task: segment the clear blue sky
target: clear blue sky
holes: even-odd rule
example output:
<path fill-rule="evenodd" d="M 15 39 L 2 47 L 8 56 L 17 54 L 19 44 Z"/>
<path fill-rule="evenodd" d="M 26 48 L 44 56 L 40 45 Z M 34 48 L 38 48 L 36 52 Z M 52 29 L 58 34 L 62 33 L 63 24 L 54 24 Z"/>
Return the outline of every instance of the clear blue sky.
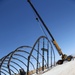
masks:
<path fill-rule="evenodd" d="M 24 45 L 28 45 L 32 46 L 37 39 L 40 35 L 44 35 L 41 30 L 39 25 L 35 19 L 35 17 L 34 13 L 31 8 L 27 1 L 28 0 L 0 0 L 0 58 L 12 51 L 16 49 L 18 47 Z M 73 0 L 31 0 L 35 6 L 39 13 L 43 19 L 47 26 L 50 30 L 54 37 L 64 53 L 69 54 L 71 54 L 75 53 L 75 1 Z"/>

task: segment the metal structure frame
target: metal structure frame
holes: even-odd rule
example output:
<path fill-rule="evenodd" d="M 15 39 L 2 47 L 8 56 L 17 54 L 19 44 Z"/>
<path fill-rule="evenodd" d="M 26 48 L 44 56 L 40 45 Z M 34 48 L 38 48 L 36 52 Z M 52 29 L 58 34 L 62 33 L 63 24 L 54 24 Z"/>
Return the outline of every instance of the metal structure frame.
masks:
<path fill-rule="evenodd" d="M 0 59 L 0 75 L 15 75 L 19 74 L 20 70 L 19 72 L 20 69 L 24 69 L 24 70 L 26 73 L 26 75 L 31 75 L 29 74 L 37 73 L 37 74 L 41 72 L 39 71 L 45 71 L 43 70 L 51 68 L 54 64 L 55 66 L 55 54 L 53 48 L 53 47 L 50 41 L 47 37 L 44 36 L 40 36 L 36 41 L 33 46 L 34 47 L 26 46 L 21 46 L 16 49 L 15 50 L 11 52 L 7 55 Z"/>

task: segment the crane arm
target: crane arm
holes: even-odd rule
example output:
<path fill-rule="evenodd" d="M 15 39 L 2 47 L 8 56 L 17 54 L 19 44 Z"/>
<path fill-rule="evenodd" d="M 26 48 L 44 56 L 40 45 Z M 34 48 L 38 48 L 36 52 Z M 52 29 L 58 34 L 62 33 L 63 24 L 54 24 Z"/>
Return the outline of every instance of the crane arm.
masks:
<path fill-rule="evenodd" d="M 48 33 L 51 38 L 52 38 L 52 42 L 56 48 L 59 54 L 59 55 L 63 55 L 63 54 L 60 48 L 54 38 L 51 33 L 42 19 L 37 11 L 34 7 L 30 0 L 28 0 L 29 3 L 32 8 L 38 17 L 44 27 Z"/>
<path fill-rule="evenodd" d="M 28 0 L 29 3 L 36 14 L 42 23 L 45 28 L 52 39 L 53 41 L 54 39 L 52 35 L 44 22 L 40 16 L 37 11 L 34 7 L 30 1 L 31 0 Z"/>

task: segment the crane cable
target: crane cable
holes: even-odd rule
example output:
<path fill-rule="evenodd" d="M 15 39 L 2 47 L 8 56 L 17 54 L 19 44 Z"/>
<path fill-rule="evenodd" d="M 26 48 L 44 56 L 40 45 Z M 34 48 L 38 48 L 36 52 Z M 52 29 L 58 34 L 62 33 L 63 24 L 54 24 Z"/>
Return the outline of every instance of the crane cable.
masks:
<path fill-rule="evenodd" d="M 40 28 L 47 38 L 47 35 L 45 31 L 40 22 L 38 18 L 36 18 L 36 19 L 40 26 Z"/>
<path fill-rule="evenodd" d="M 43 27 L 40 22 L 39 18 L 38 17 L 33 10 L 32 11 L 34 14 L 35 18 L 38 23 L 40 27 L 40 28 L 46 37 L 47 37 L 47 35 Z"/>

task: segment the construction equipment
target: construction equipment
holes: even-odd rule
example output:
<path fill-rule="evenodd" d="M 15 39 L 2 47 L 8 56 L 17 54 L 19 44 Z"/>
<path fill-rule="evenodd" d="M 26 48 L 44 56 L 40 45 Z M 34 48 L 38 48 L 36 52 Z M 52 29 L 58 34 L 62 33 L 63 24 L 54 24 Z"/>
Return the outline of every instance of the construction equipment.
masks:
<path fill-rule="evenodd" d="M 24 69 L 20 69 L 20 75 L 26 75 L 26 71 L 25 73 Z"/>
<path fill-rule="evenodd" d="M 36 20 L 37 19 L 39 19 L 42 24 L 48 33 L 52 40 L 52 42 L 57 50 L 62 59 L 60 60 L 58 60 L 57 64 L 62 64 L 64 62 L 62 61 L 68 60 L 66 61 L 71 61 L 73 57 L 72 55 L 67 56 L 66 54 L 63 54 L 62 50 L 60 48 L 52 35 L 50 31 L 42 19 L 37 11 L 33 5 L 30 0 L 27 0 L 35 13 L 37 16 Z"/>

